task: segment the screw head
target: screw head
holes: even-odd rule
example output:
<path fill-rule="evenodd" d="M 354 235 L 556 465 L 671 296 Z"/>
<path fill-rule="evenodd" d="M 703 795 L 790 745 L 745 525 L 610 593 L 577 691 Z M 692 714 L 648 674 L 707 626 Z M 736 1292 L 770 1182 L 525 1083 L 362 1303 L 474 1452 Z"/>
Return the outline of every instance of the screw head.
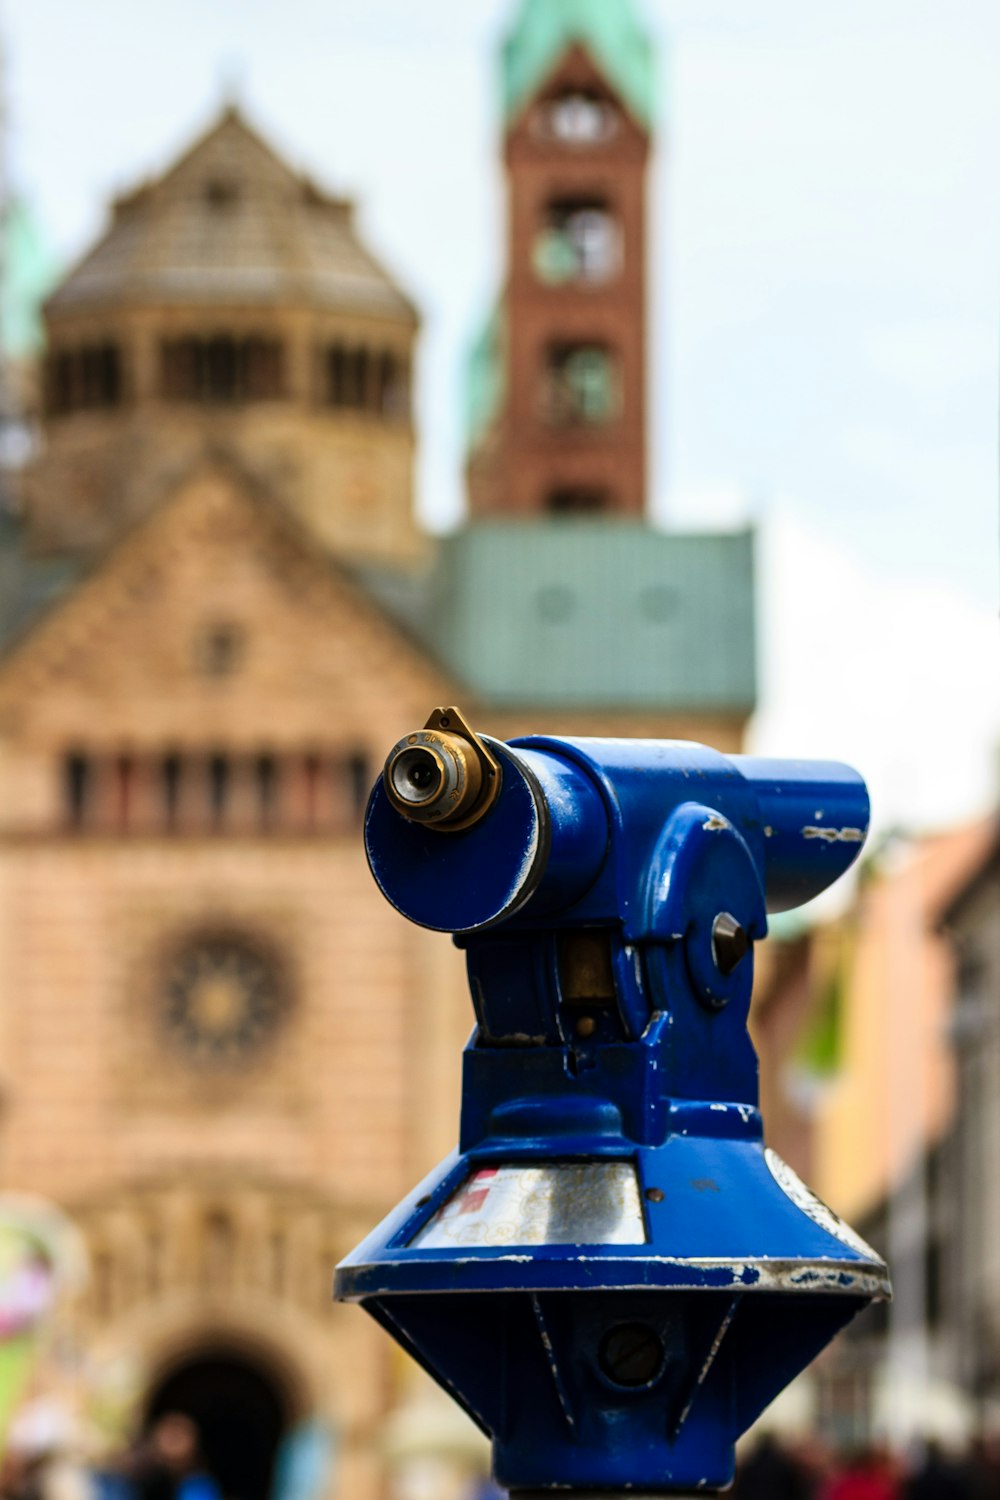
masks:
<path fill-rule="evenodd" d="M 610 1329 L 601 1340 L 598 1358 L 601 1369 L 608 1379 L 619 1386 L 636 1387 L 649 1385 L 659 1374 L 664 1362 L 664 1347 L 658 1332 L 648 1324 L 633 1322 L 618 1325 Z"/>

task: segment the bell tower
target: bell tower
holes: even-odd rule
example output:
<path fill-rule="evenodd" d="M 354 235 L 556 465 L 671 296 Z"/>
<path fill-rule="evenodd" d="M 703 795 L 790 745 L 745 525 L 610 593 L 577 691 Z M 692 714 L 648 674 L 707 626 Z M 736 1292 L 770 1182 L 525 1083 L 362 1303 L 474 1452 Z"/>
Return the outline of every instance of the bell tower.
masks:
<path fill-rule="evenodd" d="M 412 485 L 415 439 L 410 387 L 417 311 L 359 237 L 352 201 L 330 194 L 282 160 L 232 106 L 164 173 L 116 201 L 106 233 L 54 291 L 44 309 L 48 346 L 43 374 L 45 445 L 24 482 L 24 510 L 30 547 L 38 554 L 95 558 L 145 515 L 206 453 L 225 456 L 291 511 L 324 549 L 347 561 L 408 567 L 422 556 L 424 544 L 413 517 Z"/>
<path fill-rule="evenodd" d="M 645 193 L 652 118 L 652 61 L 650 47 L 628 0 L 525 0 L 503 53 L 507 206 L 507 284 L 497 311 L 473 356 L 470 384 L 468 481 L 473 518 L 578 515 L 643 516 L 646 503 L 646 220 Z"/>

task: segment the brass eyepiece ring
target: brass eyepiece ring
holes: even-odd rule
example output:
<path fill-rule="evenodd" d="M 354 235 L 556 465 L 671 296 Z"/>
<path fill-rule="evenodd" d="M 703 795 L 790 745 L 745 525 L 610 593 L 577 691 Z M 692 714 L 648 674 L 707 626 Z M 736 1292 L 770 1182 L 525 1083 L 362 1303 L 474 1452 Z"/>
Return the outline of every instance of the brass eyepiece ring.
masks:
<path fill-rule="evenodd" d="M 386 794 L 395 810 L 407 819 L 444 831 L 458 831 L 479 820 L 491 806 L 500 788 L 500 763 L 469 726 L 457 708 L 435 709 L 424 728 L 400 739 L 387 756 L 383 776 Z"/>

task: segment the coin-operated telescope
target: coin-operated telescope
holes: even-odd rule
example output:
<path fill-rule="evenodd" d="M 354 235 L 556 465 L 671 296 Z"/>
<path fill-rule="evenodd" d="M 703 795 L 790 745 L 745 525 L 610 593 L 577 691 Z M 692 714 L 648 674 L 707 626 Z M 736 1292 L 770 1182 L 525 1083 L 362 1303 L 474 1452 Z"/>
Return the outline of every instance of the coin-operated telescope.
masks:
<path fill-rule="evenodd" d="M 336 1296 L 360 1302 L 454 1397 L 493 1440 L 495 1478 L 508 1489 L 667 1492 L 719 1489 L 732 1480 L 735 1441 L 774 1397 L 860 1308 L 890 1294 L 885 1264 L 762 1143 L 755 1054 L 747 1031 L 755 943 L 766 935 L 766 912 L 791 908 L 822 892 L 855 860 L 868 828 L 868 797 L 862 780 L 846 765 L 723 755 L 694 742 L 530 737 L 505 744 L 474 734 L 457 709 L 447 708 L 395 745 L 368 805 L 365 843 L 375 880 L 398 912 L 427 928 L 451 932 L 466 951 L 476 1026 L 465 1050 L 460 1145 L 337 1270 Z"/>

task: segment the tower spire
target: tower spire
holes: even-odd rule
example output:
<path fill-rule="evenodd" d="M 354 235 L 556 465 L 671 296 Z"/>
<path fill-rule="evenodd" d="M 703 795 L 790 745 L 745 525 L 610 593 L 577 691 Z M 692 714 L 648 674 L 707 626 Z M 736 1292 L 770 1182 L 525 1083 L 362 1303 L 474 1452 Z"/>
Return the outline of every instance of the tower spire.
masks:
<path fill-rule="evenodd" d="M 502 66 L 505 120 L 508 125 L 545 80 L 566 50 L 575 43 L 583 46 L 599 66 L 637 122 L 650 131 L 654 114 L 654 58 L 650 39 L 631 0 L 522 0 L 518 15 L 504 45 Z"/>

